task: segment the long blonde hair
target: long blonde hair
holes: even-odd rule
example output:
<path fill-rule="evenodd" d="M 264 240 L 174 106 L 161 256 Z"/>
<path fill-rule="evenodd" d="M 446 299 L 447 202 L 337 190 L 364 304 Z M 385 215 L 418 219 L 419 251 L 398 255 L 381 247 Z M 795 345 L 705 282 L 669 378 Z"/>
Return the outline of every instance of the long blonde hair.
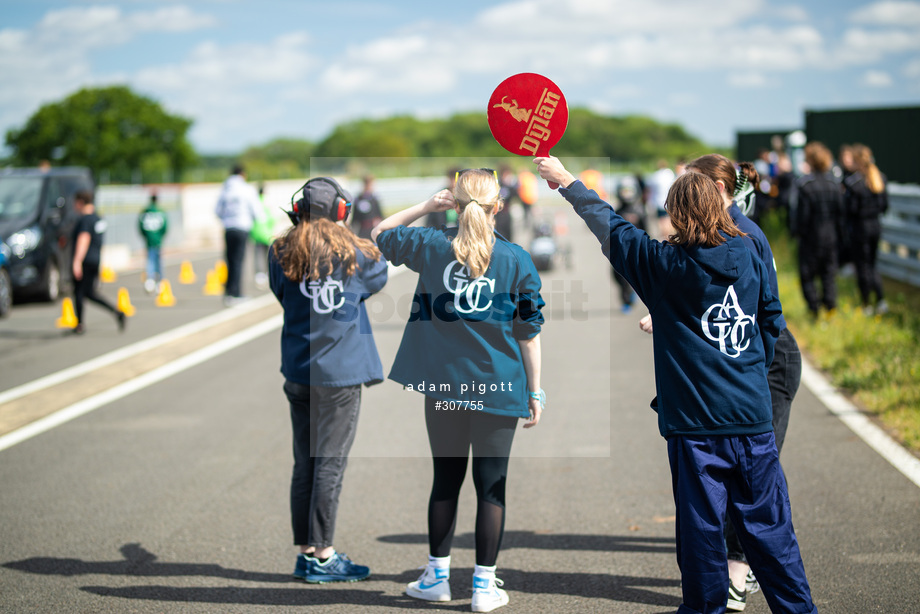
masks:
<path fill-rule="evenodd" d="M 876 194 L 883 192 L 885 187 L 881 174 L 878 168 L 874 163 L 871 150 L 868 146 L 861 144 L 856 144 L 852 147 L 854 163 L 858 172 L 862 174 L 870 191 Z"/>
<path fill-rule="evenodd" d="M 356 249 L 360 249 L 367 257 L 376 262 L 380 259 L 381 253 L 374 243 L 369 240 L 359 238 L 349 229 L 325 218 L 315 219 L 306 218 L 291 228 L 273 244 L 274 253 L 281 264 L 286 278 L 292 281 L 299 282 L 303 280 L 317 281 L 331 274 L 336 267 L 340 263 L 346 276 L 352 276 L 355 272 L 357 265 Z"/>
<path fill-rule="evenodd" d="M 494 221 L 491 216 L 501 211 L 503 204 L 500 198 L 500 187 L 493 173 L 482 170 L 471 170 L 461 173 L 452 192 L 460 208 L 458 224 L 458 234 L 451 244 L 458 263 L 467 267 L 474 278 L 482 276 L 489 266 L 493 247 L 494 235 Z"/>

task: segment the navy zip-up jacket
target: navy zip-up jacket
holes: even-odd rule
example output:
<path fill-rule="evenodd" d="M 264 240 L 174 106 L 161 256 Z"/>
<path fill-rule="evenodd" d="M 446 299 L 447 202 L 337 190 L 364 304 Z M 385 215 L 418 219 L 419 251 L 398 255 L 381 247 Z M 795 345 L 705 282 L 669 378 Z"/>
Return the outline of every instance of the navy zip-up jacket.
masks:
<path fill-rule="evenodd" d="M 430 228 L 400 226 L 380 233 L 376 240 L 382 253 L 395 265 L 404 264 L 419 275 L 412 308 L 389 378 L 438 400 L 459 402 L 462 409 L 475 409 L 502 416 L 529 417 L 527 381 L 518 341 L 532 338 L 540 332 L 544 320 L 541 311 L 544 303 L 540 295 L 541 280 L 529 255 L 519 246 L 509 242 L 496 233 L 489 267 L 481 277 L 471 279 L 468 269 L 457 262 L 451 242 L 458 232 L 456 228 L 445 230 Z"/>
<path fill-rule="evenodd" d="M 388 276 L 386 260 L 382 257 L 375 263 L 356 248 L 357 264 L 355 274 L 350 277 L 345 276 L 340 265 L 325 279 L 312 282 L 295 282 L 287 279 L 272 247 L 269 251 L 269 280 L 271 289 L 284 309 L 284 320 L 281 337 L 281 371 L 287 380 L 307 386 L 342 387 L 362 384 L 373 385 L 383 381 L 383 370 L 370 325 L 364 302 L 369 297 L 383 288 Z"/>
<path fill-rule="evenodd" d="M 778 284 L 775 261 L 770 244 L 761 228 L 744 214 L 734 201 L 728 211 L 732 219 L 738 228 L 747 235 L 741 239 L 754 251 L 765 265 L 767 270 L 769 284 L 774 296 L 779 297 Z M 776 323 L 780 332 L 787 327 L 784 317 L 781 313 Z"/>
<path fill-rule="evenodd" d="M 767 376 L 779 330 L 777 321 L 782 312 L 779 300 L 771 290 L 765 265 L 740 237 L 728 238 L 724 244 L 713 247 L 685 247 L 653 240 L 620 216 L 593 191 L 579 181 L 560 191 L 602 244 L 602 250 L 616 269 L 624 276 L 650 310 L 655 328 L 653 337 L 657 396 L 651 405 L 658 413 L 659 432 L 665 437 L 681 435 L 750 435 L 772 431 L 772 408 Z"/>

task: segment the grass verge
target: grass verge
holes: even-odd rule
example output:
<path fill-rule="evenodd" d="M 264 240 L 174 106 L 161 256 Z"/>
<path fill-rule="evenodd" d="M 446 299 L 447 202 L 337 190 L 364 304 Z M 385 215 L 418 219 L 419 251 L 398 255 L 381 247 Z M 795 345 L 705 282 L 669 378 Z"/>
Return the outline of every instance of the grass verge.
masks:
<path fill-rule="evenodd" d="M 783 229 L 781 219 L 772 216 L 763 225 L 771 244 L 776 261 L 780 294 L 785 317 L 802 350 L 814 365 L 828 376 L 833 385 L 845 392 L 861 409 L 877 417 L 886 430 L 915 454 L 920 453 L 920 318 L 920 289 L 885 279 L 884 285 L 890 312 L 885 315 L 866 315 L 862 312 L 855 276 L 838 275 L 838 307 L 835 313 L 829 316 L 824 313 L 816 321 L 810 317 L 801 290 L 797 267 L 795 243 Z"/>

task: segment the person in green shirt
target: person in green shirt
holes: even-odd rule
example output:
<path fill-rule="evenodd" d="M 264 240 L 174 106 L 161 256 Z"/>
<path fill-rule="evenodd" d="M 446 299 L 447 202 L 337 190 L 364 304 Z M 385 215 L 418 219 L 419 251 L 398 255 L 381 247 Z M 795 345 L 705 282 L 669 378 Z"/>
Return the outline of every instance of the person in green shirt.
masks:
<path fill-rule="evenodd" d="M 140 234 L 144 237 L 147 248 L 147 260 L 145 286 L 146 293 L 150 294 L 154 292 L 162 278 L 162 267 L 161 248 L 164 237 L 168 229 L 168 222 L 166 214 L 158 206 L 158 196 L 154 192 L 150 197 L 150 201 L 147 207 L 140 215 L 138 221 L 138 227 Z"/>
<path fill-rule="evenodd" d="M 268 277 L 267 272 L 269 248 L 274 238 L 274 220 L 273 213 L 264 202 L 264 187 L 260 185 L 258 191 L 259 199 L 262 204 L 264 214 L 261 220 L 256 220 L 250 232 L 254 247 L 254 258 L 255 280 L 256 286 L 260 289 L 268 288 Z"/>

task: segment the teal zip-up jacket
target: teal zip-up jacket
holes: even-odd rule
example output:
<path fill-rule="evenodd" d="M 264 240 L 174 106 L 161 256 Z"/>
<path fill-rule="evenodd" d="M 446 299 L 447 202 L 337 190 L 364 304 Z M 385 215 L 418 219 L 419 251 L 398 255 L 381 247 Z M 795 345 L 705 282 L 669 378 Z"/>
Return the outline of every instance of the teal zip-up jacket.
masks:
<path fill-rule="evenodd" d="M 468 269 L 457 262 L 451 243 L 458 230 L 400 226 L 381 233 L 377 238 L 378 245 L 385 257 L 395 265 L 404 264 L 419 275 L 411 312 L 389 378 L 438 400 L 458 402 L 457 409 L 473 409 L 504 416 L 529 417 L 527 381 L 518 341 L 532 338 L 540 332 L 544 320 L 542 314 L 541 280 L 527 251 L 496 234 L 489 268 L 479 278 L 471 279 Z"/>

